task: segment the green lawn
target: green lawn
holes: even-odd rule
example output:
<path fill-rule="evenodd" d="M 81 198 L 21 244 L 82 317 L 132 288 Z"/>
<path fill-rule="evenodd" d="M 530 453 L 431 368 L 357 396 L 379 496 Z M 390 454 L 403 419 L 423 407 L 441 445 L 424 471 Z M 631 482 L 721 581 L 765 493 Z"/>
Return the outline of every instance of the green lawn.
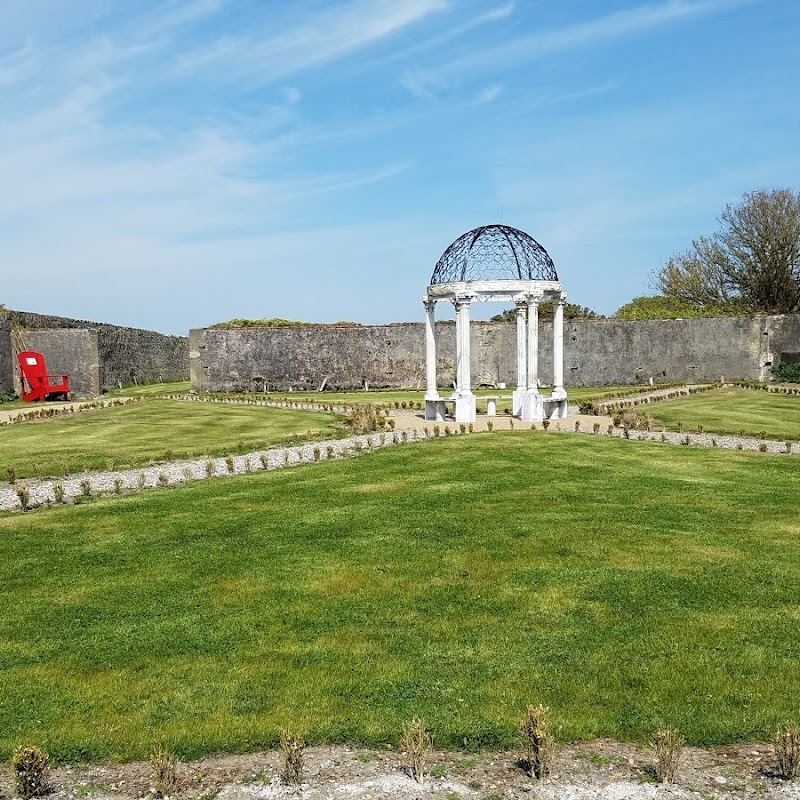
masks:
<path fill-rule="evenodd" d="M 160 741 L 186 756 L 273 746 L 281 726 L 292 726 L 313 741 L 396 742 L 403 720 L 422 715 L 442 747 L 510 746 L 526 702 L 549 704 L 563 740 L 602 736 L 644 741 L 659 725 L 676 725 L 691 744 L 766 740 L 780 721 L 796 715 L 800 684 L 800 595 L 800 525 L 796 514 L 800 460 L 757 453 L 695 449 L 530 431 L 454 437 L 382 451 L 347 461 L 315 464 L 28 514 L 0 514 L 0 758 L 23 739 L 38 742 L 59 760 L 143 758 Z"/>
<path fill-rule="evenodd" d="M 342 419 L 332 414 L 256 407 L 154 400 L 148 400 L 140 403 L 85 412 L 69 417 L 57 417 L 15 424 L 0 429 L 0 467 L 4 478 L 6 467 L 13 467 L 20 479 L 38 474 L 58 476 L 86 469 L 106 469 L 110 458 L 117 469 L 146 463 L 152 458 L 162 461 L 170 450 L 175 458 L 184 457 L 190 450 L 197 458 L 205 453 L 220 455 L 223 451 L 252 450 L 276 444 L 293 436 L 324 438 L 335 435 L 334 425 Z"/>
<path fill-rule="evenodd" d="M 712 433 L 759 436 L 763 433 L 768 438 L 784 440 L 800 440 L 800 396 L 777 394 L 734 387 L 707 391 L 676 400 L 660 403 L 648 408 L 656 420 L 670 429 L 677 430 L 681 422 L 685 430 L 696 431 L 702 427 L 706 431 Z"/>
<path fill-rule="evenodd" d="M 153 396 L 175 394 L 187 394 L 190 389 L 190 383 L 188 379 L 182 381 L 160 382 L 146 384 L 125 386 L 121 389 L 115 389 L 107 391 L 107 396 L 122 396 L 126 397 L 137 396 Z"/>

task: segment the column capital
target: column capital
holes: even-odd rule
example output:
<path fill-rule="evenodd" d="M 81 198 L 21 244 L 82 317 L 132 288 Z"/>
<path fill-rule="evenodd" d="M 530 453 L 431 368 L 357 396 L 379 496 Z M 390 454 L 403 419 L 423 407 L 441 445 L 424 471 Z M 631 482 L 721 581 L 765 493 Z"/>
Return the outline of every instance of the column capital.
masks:
<path fill-rule="evenodd" d="M 527 293 L 526 302 L 528 306 L 539 305 L 543 301 L 544 297 L 544 293 L 541 291 L 536 291 Z"/>
<path fill-rule="evenodd" d="M 555 296 L 553 300 L 554 304 L 560 305 L 562 306 L 566 303 L 567 299 L 567 293 L 562 291 L 559 295 Z"/>
<path fill-rule="evenodd" d="M 435 308 L 437 300 L 425 296 L 422 300 L 422 304 L 427 312 L 432 312 Z"/>
<path fill-rule="evenodd" d="M 468 306 L 478 297 L 474 293 L 464 292 L 455 295 L 451 300 L 456 310 L 460 310 L 464 306 Z"/>

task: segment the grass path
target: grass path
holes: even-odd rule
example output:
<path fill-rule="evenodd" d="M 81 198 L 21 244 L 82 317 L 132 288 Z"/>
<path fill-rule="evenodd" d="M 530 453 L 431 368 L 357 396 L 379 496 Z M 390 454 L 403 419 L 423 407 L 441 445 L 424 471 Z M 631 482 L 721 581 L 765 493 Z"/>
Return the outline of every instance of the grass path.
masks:
<path fill-rule="evenodd" d="M 184 488 L 25 515 L 0 514 L 0 757 L 20 740 L 36 740 L 62 760 L 142 757 L 155 742 L 166 742 L 187 757 L 217 751 L 251 750 L 274 744 L 280 727 L 290 724 L 314 741 L 396 742 L 402 721 L 419 714 L 429 722 L 440 746 L 511 745 L 519 712 L 530 700 L 550 705 L 566 739 L 602 736 L 643 740 L 662 724 L 676 725 L 693 744 L 764 740 L 780 721 L 795 714 L 800 678 L 796 633 L 800 619 L 800 548 L 795 504 L 800 461 L 754 454 L 674 447 L 540 432 L 446 438 L 414 447 L 397 447 L 353 460 L 200 483 Z"/>

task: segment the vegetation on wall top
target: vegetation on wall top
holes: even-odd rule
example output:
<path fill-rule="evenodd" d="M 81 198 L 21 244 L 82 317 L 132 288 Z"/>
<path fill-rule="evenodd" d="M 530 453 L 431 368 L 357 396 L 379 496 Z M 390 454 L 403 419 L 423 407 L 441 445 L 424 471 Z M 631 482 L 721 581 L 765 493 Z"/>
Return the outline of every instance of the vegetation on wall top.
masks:
<path fill-rule="evenodd" d="M 324 323 L 313 323 L 305 321 L 288 320 L 281 318 L 263 318 L 259 319 L 233 318 L 233 319 L 213 324 L 209 327 L 215 329 L 225 329 L 247 327 L 299 327 L 316 325 Z M 339 326 L 353 327 L 360 326 L 360 323 L 348 321 L 340 321 L 333 324 Z"/>

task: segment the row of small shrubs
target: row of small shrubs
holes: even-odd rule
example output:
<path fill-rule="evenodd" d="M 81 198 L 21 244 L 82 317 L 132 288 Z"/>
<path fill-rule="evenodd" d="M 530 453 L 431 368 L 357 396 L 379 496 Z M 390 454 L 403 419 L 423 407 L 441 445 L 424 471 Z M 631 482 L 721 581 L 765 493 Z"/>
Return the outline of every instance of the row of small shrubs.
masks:
<path fill-rule="evenodd" d="M 547 707 L 530 704 L 519 724 L 518 733 L 522 756 L 516 763 L 531 779 L 544 780 L 550 776 L 557 751 L 557 743 Z M 14 750 L 11 761 L 16 793 L 25 800 L 51 792 L 49 756 L 35 745 L 25 745 Z M 424 784 L 433 750 L 433 737 L 423 720 L 415 718 L 404 725 L 398 748 L 403 755 L 407 772 L 417 783 Z M 684 747 L 684 740 L 675 728 L 665 728 L 656 732 L 651 741 L 655 757 L 654 777 L 659 783 L 672 784 L 677 778 Z M 794 780 L 800 770 L 800 729 L 795 722 L 786 722 L 777 729 L 773 742 L 778 775 L 785 780 Z M 299 785 L 304 777 L 306 743 L 300 735 L 284 728 L 279 736 L 282 758 L 280 776 L 287 785 Z M 155 796 L 161 798 L 174 796 L 178 788 L 178 757 L 162 745 L 152 751 L 150 758 Z"/>
<path fill-rule="evenodd" d="M 118 407 L 151 399 L 143 396 L 120 399 L 88 401 L 61 407 L 45 406 L 23 410 L 5 420 L 0 420 L 0 426 L 38 419 L 43 419 L 66 415 L 71 415 L 100 408 Z"/>

